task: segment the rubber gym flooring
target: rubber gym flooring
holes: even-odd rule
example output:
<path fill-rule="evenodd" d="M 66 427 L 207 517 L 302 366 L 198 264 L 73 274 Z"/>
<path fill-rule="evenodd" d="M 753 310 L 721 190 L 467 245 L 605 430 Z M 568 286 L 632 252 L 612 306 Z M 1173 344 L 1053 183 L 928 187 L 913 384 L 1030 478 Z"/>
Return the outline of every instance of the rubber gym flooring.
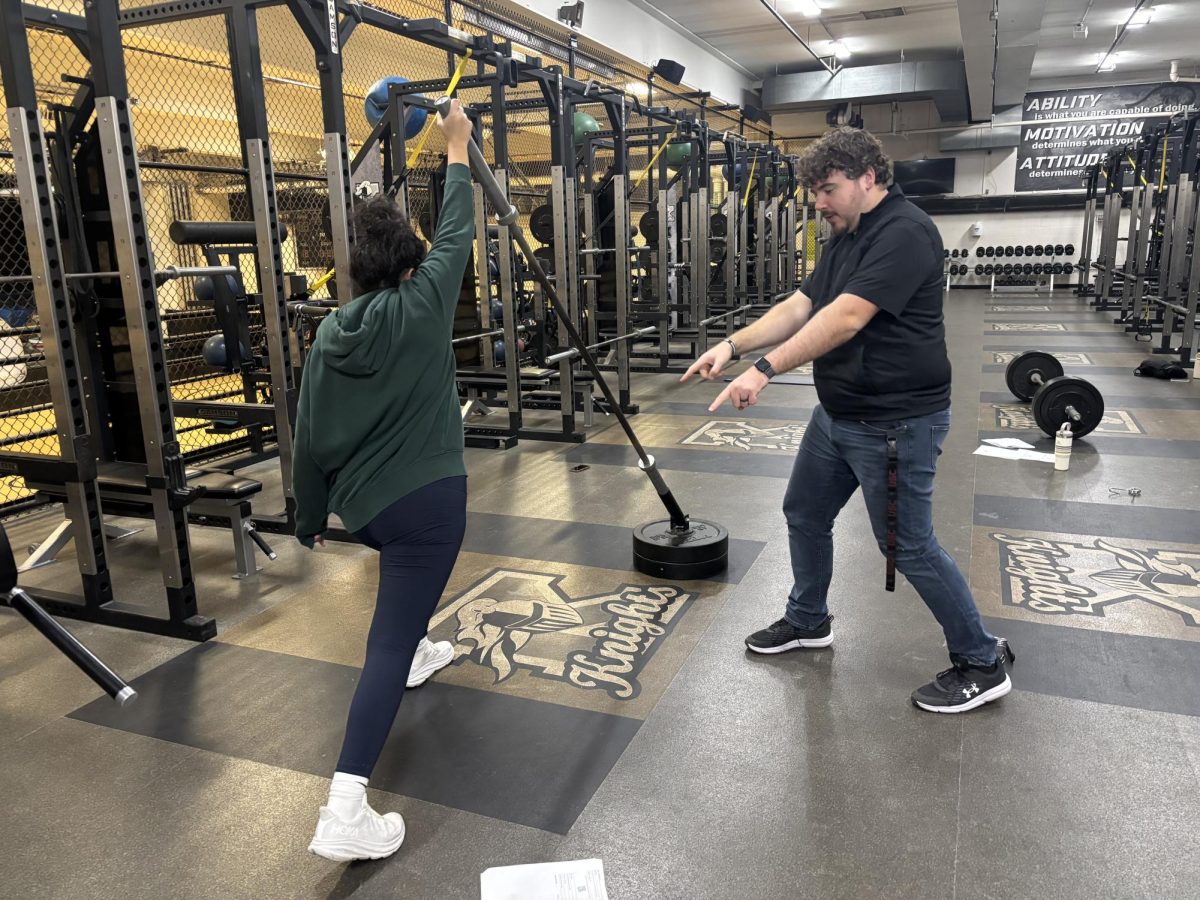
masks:
<path fill-rule="evenodd" d="M 730 571 L 709 582 L 656 582 L 630 570 L 630 527 L 662 512 L 614 421 L 601 417 L 584 445 L 524 442 L 511 452 L 468 450 L 471 514 L 466 546 L 430 632 L 457 645 L 456 662 L 406 698 L 371 790 L 375 807 L 405 814 L 409 838 L 393 859 L 339 867 L 304 852 L 336 755 L 373 602 L 375 557 L 353 544 L 308 553 L 288 538 L 272 537 L 280 558 L 239 582 L 227 533 L 192 529 L 200 607 L 218 620 L 219 637 L 206 645 L 66 623 L 142 692 L 136 705 L 118 711 L 14 613 L 0 609 L 0 790 L 8 816 L 0 835 L 0 877 L 10 897 L 346 897 L 475 898 L 486 867 L 599 856 L 612 898 L 996 898 L 1195 897 L 1200 871 L 1195 841 L 1200 805 L 1200 399 L 1195 384 L 1143 381 L 1130 373 L 1150 351 L 1070 294 L 990 296 L 961 290 L 946 301 L 954 377 L 954 423 L 940 463 L 936 512 L 939 537 L 967 572 L 989 627 L 1014 644 L 1013 694 L 969 716 L 933 716 L 912 708 L 907 695 L 947 663 L 939 630 L 909 585 L 884 593 L 884 569 L 860 499 L 852 499 L 837 525 L 833 648 L 769 659 L 749 657 L 741 639 L 779 616 L 791 580 L 780 504 L 792 458 L 816 399 L 812 386 L 773 384 L 753 411 L 707 413 L 717 385 L 679 385 L 673 376 L 635 375 L 636 427 L 687 510 L 725 524 L 734 538 Z M 983 436 L 1020 436 L 1051 447 L 1004 387 L 1004 363 L 1023 349 L 1048 349 L 1103 390 L 1109 406 L 1102 428 L 1075 446 L 1070 470 L 971 455 Z M 145 530 L 111 547 L 119 599 L 153 608 L 162 596 L 152 533 Z M 77 590 L 70 547 L 56 564 L 29 574 L 28 583 Z M 62 515 L 53 509 L 10 526 L 16 548 L 36 542 Z M 511 627 L 494 626 L 480 614 L 500 603 L 527 614 Z M 263 512 L 278 511 L 279 479 L 265 463 Z"/>

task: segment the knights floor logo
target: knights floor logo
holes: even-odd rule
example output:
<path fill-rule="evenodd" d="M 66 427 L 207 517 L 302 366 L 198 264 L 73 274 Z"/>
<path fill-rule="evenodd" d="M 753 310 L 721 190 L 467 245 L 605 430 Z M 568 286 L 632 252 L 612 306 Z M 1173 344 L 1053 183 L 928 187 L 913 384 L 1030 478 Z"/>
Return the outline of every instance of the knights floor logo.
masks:
<path fill-rule="evenodd" d="M 1037 430 L 1039 427 L 1033 414 L 1032 406 L 1011 404 L 993 404 L 996 428 L 1006 430 Z M 1129 413 L 1121 410 L 1106 410 L 1099 426 L 1095 429 L 1095 433 L 1122 435 L 1141 435 L 1145 433 Z"/>
<path fill-rule="evenodd" d="M 1064 366 L 1093 366 L 1093 360 L 1085 354 L 1079 353 L 1054 353 L 1055 358 Z M 1007 365 L 1020 354 L 1016 352 L 992 352 L 993 364 Z"/>
<path fill-rule="evenodd" d="M 995 313 L 1013 313 L 1036 312 L 1051 312 L 1052 308 L 1048 305 L 996 305 L 988 307 L 988 311 Z"/>
<path fill-rule="evenodd" d="M 1063 332 L 1067 331 L 1066 327 L 1059 323 L 1010 322 L 1012 323 L 993 323 L 989 329 L 996 332 Z"/>
<path fill-rule="evenodd" d="M 748 451 L 759 450 L 785 451 L 791 453 L 798 452 L 806 428 L 804 424 L 793 423 L 775 426 L 759 426 L 746 421 L 711 421 L 687 436 L 679 443 L 685 445 L 732 448 Z"/>
<path fill-rule="evenodd" d="M 994 533 L 989 536 L 999 544 L 1003 603 L 1050 616 L 1069 615 L 1104 617 L 1106 609 L 1117 604 L 1142 603 L 1177 613 L 1187 627 L 1200 627 L 1200 553 L 1157 549 L 1135 550 L 1100 539 L 1087 543 L 1064 542 Z"/>
<path fill-rule="evenodd" d="M 436 613 L 430 629 L 450 620 L 457 624 L 451 639 L 455 645 L 456 665 L 471 664 L 491 669 L 496 685 L 523 671 L 534 677 L 552 679 L 586 690 L 602 690 L 614 699 L 631 700 L 640 694 L 639 673 L 699 594 L 671 585 L 622 585 L 610 593 L 572 599 L 559 586 L 564 576 L 497 568 Z"/>

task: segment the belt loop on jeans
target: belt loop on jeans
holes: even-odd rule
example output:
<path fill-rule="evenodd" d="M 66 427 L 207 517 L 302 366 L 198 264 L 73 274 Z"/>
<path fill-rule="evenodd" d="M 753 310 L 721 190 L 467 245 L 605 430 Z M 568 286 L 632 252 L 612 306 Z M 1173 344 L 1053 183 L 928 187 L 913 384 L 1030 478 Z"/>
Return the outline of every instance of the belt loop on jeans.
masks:
<path fill-rule="evenodd" d="M 888 592 L 895 592 L 898 518 L 898 443 L 899 431 L 889 431 L 886 438 L 887 444 L 887 496 L 886 519 L 886 561 L 887 565 L 885 587 Z"/>

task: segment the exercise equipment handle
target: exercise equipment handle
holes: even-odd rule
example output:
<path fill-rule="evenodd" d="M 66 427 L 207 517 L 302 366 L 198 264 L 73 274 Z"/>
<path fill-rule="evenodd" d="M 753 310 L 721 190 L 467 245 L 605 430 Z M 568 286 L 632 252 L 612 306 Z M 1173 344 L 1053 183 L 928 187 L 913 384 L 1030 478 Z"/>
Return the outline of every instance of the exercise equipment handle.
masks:
<path fill-rule="evenodd" d="M 467 143 L 468 154 L 471 170 L 483 188 L 488 200 L 496 211 L 496 217 L 499 224 L 509 227 L 519 219 L 519 212 L 510 202 L 494 177 L 480 148 L 474 140 L 470 139 Z M 435 102 L 435 107 L 442 119 L 448 115 L 453 100 L 449 97 L 443 97 Z"/>
<path fill-rule="evenodd" d="M 24 617 L 65 655 L 122 707 L 136 699 L 136 691 L 110 669 L 84 645 L 47 613 L 27 594 L 18 587 L 11 592 L 9 599 L 11 606 Z"/>

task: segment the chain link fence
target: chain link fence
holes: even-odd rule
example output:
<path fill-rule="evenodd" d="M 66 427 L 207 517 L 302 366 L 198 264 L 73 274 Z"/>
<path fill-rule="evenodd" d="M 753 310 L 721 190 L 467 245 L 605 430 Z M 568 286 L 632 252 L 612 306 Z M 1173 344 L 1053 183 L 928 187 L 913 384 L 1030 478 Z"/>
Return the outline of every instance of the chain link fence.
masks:
<path fill-rule="evenodd" d="M 237 119 L 225 16 L 218 14 L 124 29 L 123 46 L 142 176 L 146 220 L 156 267 L 205 265 L 200 248 L 175 245 L 168 233 L 171 222 L 183 219 L 208 221 L 251 220 Z M 284 270 L 316 280 L 333 266 L 320 87 L 309 42 L 286 6 L 257 11 L 266 109 L 280 220 L 289 230 L 283 248 Z M 50 455 L 58 450 L 44 367 L 40 329 L 28 283 L 0 284 L 0 447 Z M 166 340 L 172 391 L 176 399 L 215 402 L 249 399 L 243 377 L 215 370 L 203 360 L 203 342 L 219 330 L 211 305 L 197 296 L 197 279 L 181 279 L 163 284 L 158 293 Z M 343 54 L 347 142 L 353 156 L 372 132 L 363 103 L 373 83 L 392 74 L 414 81 L 448 78 L 457 62 L 445 52 L 364 24 L 356 29 Z M 548 201 L 551 179 L 549 114 L 544 107 L 508 109 L 506 120 L 511 192 L 528 228 L 530 212 Z M 55 110 L 70 108 L 90 70 L 88 63 L 64 32 L 32 26 L 27 31 L 44 124 L 49 133 L 56 127 Z M 494 33 L 528 54 L 568 70 L 566 31 L 511 10 L 499 15 L 482 4 L 452 1 L 450 19 L 454 27 L 473 34 Z M 0 275 L 28 275 L 28 263 L 6 122 L 0 119 Z M 583 38 L 575 60 L 577 77 L 622 87 L 645 99 L 647 69 Z M 408 158 L 410 217 L 429 239 L 430 184 L 446 153 L 441 132 L 429 121 L 422 153 Z M 247 432 L 215 433 L 208 423 L 179 419 L 176 424 L 185 454 L 213 455 L 240 444 Z M 377 0 L 369 5 L 409 19 L 446 19 L 447 4 L 430 0 Z M 770 132 L 733 114 L 705 110 L 710 127 L 766 142 Z M 691 86 L 654 85 L 654 104 L 699 114 L 699 100 L 685 97 Z M 18 478 L 0 479 L 0 507 L 28 495 Z M 633 225 L 652 203 L 645 181 L 631 199 Z M 507 103 L 541 99 L 539 86 L 531 84 L 504 92 Z M 259 290 L 251 253 L 239 260 L 247 294 Z M 41 0 L 40 5 L 83 16 L 84 0 Z M 643 170 L 656 147 L 650 146 L 633 153 L 631 180 Z M 460 90 L 464 103 L 491 104 L 489 89 Z M 256 351 L 265 338 L 260 314 L 251 316 L 251 339 Z M 719 164 L 713 170 L 713 202 L 718 203 L 725 190 Z M 495 158 L 488 111 L 483 116 L 485 153 Z M 582 106 L 607 129 L 603 107 Z M 612 157 L 599 154 L 595 174 L 602 175 Z M 643 127 L 647 120 L 631 114 L 628 127 Z"/>

